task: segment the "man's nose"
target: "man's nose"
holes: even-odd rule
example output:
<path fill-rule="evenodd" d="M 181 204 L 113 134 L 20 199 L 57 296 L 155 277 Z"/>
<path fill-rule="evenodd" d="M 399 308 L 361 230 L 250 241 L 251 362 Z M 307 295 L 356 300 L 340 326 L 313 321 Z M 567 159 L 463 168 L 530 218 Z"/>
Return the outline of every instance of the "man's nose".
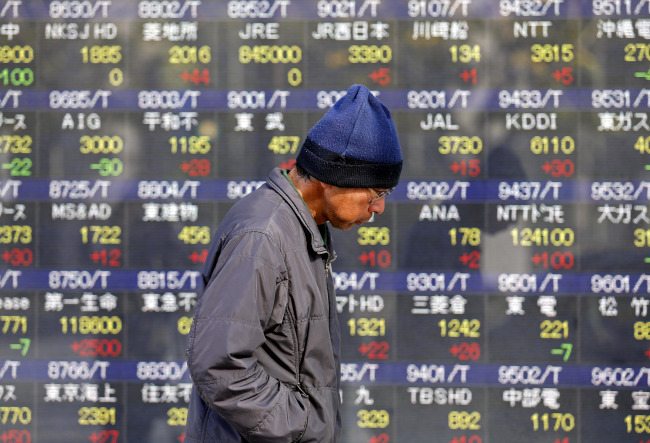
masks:
<path fill-rule="evenodd" d="M 383 213 L 385 208 L 385 197 L 382 197 L 373 202 L 370 206 L 370 211 L 374 213 L 379 214 Z"/>

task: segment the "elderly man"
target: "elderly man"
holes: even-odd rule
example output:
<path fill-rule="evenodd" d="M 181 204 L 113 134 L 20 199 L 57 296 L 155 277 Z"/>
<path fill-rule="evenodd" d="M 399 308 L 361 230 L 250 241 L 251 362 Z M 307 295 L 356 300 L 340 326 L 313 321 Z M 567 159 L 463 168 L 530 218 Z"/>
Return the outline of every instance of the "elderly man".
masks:
<path fill-rule="evenodd" d="M 291 170 L 274 169 L 265 184 L 233 206 L 215 233 L 203 274 L 204 290 L 197 304 L 188 343 L 188 366 L 194 385 L 189 408 L 185 442 L 337 442 L 340 434 L 339 388 L 340 338 L 331 268 L 335 255 L 328 225 L 345 230 L 368 221 L 374 213 L 381 214 L 385 206 L 384 198 L 398 183 L 402 165 L 401 149 L 390 112 L 365 86 L 353 85 L 310 131 Z"/>

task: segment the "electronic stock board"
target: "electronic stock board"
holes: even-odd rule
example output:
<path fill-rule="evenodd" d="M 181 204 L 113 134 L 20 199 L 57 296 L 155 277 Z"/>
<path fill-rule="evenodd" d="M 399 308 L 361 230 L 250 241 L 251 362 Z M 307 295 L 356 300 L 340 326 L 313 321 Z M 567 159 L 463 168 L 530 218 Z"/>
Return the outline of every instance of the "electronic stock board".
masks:
<path fill-rule="evenodd" d="M 273 166 L 290 167 L 308 130 L 353 83 L 365 83 L 392 111 L 404 152 L 402 181 L 386 202 L 386 211 L 370 223 L 348 232 L 334 231 L 338 259 L 333 265 L 343 340 L 342 386 L 343 442 L 539 443 L 650 442 L 650 68 L 650 0 L 260 0 L 44 1 L 0 0 L 0 443 L 59 442 L 183 442 L 191 382 L 185 362 L 186 339 L 200 286 L 199 275 L 213 230 L 231 206 L 262 183 Z"/>

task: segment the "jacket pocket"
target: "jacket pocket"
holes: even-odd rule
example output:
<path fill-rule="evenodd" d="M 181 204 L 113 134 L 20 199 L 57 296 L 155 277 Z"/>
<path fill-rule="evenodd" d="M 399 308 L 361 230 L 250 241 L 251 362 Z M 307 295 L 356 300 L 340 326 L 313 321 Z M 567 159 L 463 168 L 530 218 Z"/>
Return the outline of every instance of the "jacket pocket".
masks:
<path fill-rule="evenodd" d="M 296 390 L 299 388 L 299 393 L 305 396 L 307 395 L 300 386 L 301 361 L 303 352 L 301 348 L 298 327 L 298 323 L 295 315 L 293 306 L 290 304 L 286 311 L 286 316 L 288 320 L 292 343 L 293 351 L 294 378 Z"/>
<path fill-rule="evenodd" d="M 301 397 L 306 404 L 306 416 L 304 426 L 302 431 L 296 439 L 291 442 L 294 443 L 300 442 L 300 441 L 307 431 L 309 420 L 311 409 L 311 405 L 308 394 L 306 394 L 300 385 L 296 385 L 294 391 L 292 391 L 292 395 L 295 395 L 295 392 L 299 393 Z"/>

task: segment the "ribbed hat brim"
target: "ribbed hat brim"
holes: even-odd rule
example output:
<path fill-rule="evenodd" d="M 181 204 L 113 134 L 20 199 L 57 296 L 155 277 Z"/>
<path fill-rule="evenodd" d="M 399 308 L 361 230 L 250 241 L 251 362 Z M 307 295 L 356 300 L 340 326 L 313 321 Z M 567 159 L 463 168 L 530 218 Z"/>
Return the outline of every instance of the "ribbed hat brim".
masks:
<path fill-rule="evenodd" d="M 322 147 L 308 137 L 305 141 L 295 162 L 313 177 L 323 182 L 334 186 L 346 188 L 391 188 L 397 185 L 400 177 L 402 166 L 402 161 L 395 163 L 375 163 L 353 158 L 345 157 Z"/>

